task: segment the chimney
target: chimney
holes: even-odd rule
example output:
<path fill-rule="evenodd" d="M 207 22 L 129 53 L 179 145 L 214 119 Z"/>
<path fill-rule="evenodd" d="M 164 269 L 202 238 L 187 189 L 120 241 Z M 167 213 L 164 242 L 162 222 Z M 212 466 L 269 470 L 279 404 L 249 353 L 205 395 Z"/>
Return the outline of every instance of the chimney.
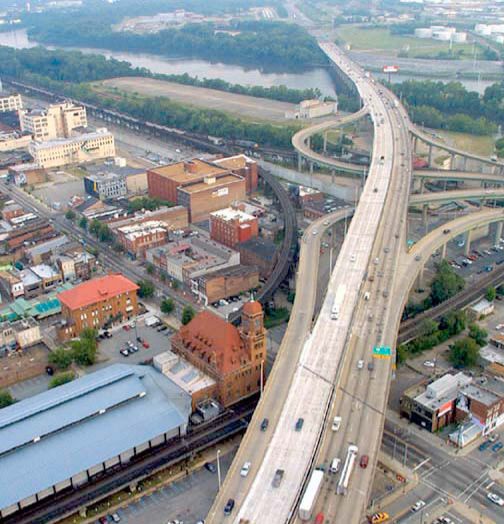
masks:
<path fill-rule="evenodd" d="M 197 171 L 197 166 L 195 162 L 193 161 L 185 161 L 184 164 L 184 170 L 192 174 L 196 173 Z"/>

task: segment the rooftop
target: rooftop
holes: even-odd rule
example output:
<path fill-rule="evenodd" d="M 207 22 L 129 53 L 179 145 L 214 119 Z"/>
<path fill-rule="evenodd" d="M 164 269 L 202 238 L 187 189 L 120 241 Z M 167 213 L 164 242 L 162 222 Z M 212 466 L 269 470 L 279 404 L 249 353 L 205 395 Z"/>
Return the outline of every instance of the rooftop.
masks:
<path fill-rule="evenodd" d="M 126 226 L 119 227 L 117 231 L 124 235 L 127 239 L 132 240 L 149 234 L 165 232 L 167 231 L 166 223 L 161 221 L 145 221 L 147 222 L 138 223 Z"/>
<path fill-rule="evenodd" d="M 225 221 L 237 221 L 241 223 L 250 221 L 255 219 L 255 217 L 241 210 L 230 207 L 209 213 L 211 217 L 215 217 Z"/>
<path fill-rule="evenodd" d="M 102 176 L 106 174 L 113 174 L 121 176 L 125 176 L 138 175 L 146 172 L 146 169 L 130 167 L 131 166 L 119 166 L 112 162 L 102 162 L 104 163 L 86 165 L 85 170 L 87 172 L 91 175 L 97 175 Z"/>
<path fill-rule="evenodd" d="M 85 133 L 69 138 L 59 138 L 47 141 L 41 142 L 32 142 L 30 146 L 32 150 L 39 151 L 54 147 L 77 144 L 91 140 L 106 137 L 113 137 L 113 134 L 105 128 L 101 129 L 90 133 Z"/>
<path fill-rule="evenodd" d="M 4 508 L 120 454 L 125 451 L 187 423 L 191 402 L 190 396 L 155 370 L 147 366 L 131 366 L 116 364 L 101 369 L 72 382 L 19 402 L 0 411 L 0 508 Z"/>
<path fill-rule="evenodd" d="M 23 283 L 24 287 L 30 286 L 41 283 L 41 280 L 31 269 L 27 268 L 28 269 L 24 269 L 19 272 L 19 276 Z"/>
<path fill-rule="evenodd" d="M 491 406 L 500 400 L 500 397 L 489 391 L 473 384 L 468 384 L 459 390 L 468 398 L 478 401 L 486 406 Z"/>
<path fill-rule="evenodd" d="M 201 191 L 206 191 L 209 189 L 218 188 L 222 186 L 226 186 L 229 184 L 240 182 L 244 180 L 243 177 L 233 174 L 225 174 L 215 178 L 211 177 L 204 181 L 195 181 L 191 183 L 186 184 L 178 188 L 178 190 L 183 192 L 190 193 L 195 193 Z"/>
<path fill-rule="evenodd" d="M 227 173 L 227 170 L 208 162 L 198 159 L 194 159 L 190 161 L 179 162 L 154 168 L 149 170 L 151 172 L 170 179 L 179 184 L 184 184 L 189 183 L 195 180 L 199 180 L 205 176 L 213 176 Z"/>
<path fill-rule="evenodd" d="M 213 163 L 224 168 L 232 170 L 245 168 L 248 164 L 252 163 L 256 163 L 255 161 L 243 154 L 233 156 L 224 158 L 213 161 Z"/>
<path fill-rule="evenodd" d="M 275 243 L 269 240 L 265 239 L 261 237 L 254 237 L 246 241 L 239 243 L 237 246 L 238 249 L 242 248 L 255 253 L 261 258 L 265 260 L 273 261 L 277 249 Z"/>
<path fill-rule="evenodd" d="M 39 277 L 43 279 L 47 279 L 57 277 L 60 273 L 57 271 L 52 267 L 48 265 L 44 264 L 40 264 L 38 265 L 32 266 L 30 269 Z"/>
<path fill-rule="evenodd" d="M 45 242 L 40 243 L 26 250 L 27 254 L 32 257 L 52 250 L 65 245 L 69 241 L 67 235 L 62 235 L 57 237 L 56 237 Z"/>
<path fill-rule="evenodd" d="M 248 361 L 248 356 L 237 328 L 209 311 L 204 311 L 199 313 L 173 337 L 173 342 L 180 341 L 184 347 L 203 361 L 216 369 L 219 373 L 224 375 L 238 370 L 242 365 L 244 361 Z"/>
<path fill-rule="evenodd" d="M 455 375 L 447 374 L 427 386 L 426 390 L 415 398 L 415 401 L 433 411 L 434 411 L 442 406 L 447 402 L 455 400 L 460 389 L 471 382 L 472 378 L 470 376 L 466 376 L 463 372 L 460 372 Z"/>
<path fill-rule="evenodd" d="M 138 286 L 127 278 L 120 274 L 111 274 L 106 276 L 90 280 L 82 283 L 67 291 L 62 292 L 58 295 L 58 299 L 70 309 L 75 310 L 127 292 L 136 292 Z"/>

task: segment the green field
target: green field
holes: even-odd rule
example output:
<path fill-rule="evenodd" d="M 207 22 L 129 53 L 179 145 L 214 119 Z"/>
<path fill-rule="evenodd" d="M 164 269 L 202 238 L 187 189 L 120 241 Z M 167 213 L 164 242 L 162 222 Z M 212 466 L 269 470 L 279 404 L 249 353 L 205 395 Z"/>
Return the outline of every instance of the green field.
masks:
<path fill-rule="evenodd" d="M 452 132 L 441 130 L 436 130 L 436 133 L 440 136 L 444 138 L 446 143 L 451 144 L 457 148 L 467 151 L 467 152 L 483 156 L 491 156 L 494 152 L 494 147 L 495 139 L 491 136 L 477 136 L 469 134 Z"/>
<path fill-rule="evenodd" d="M 416 58 L 420 57 L 431 58 L 435 58 L 438 53 L 443 52 L 448 52 L 450 47 L 449 42 L 442 42 L 431 39 L 422 39 L 406 36 L 392 35 L 388 28 L 366 28 L 361 25 L 345 25 L 338 28 L 336 32 L 339 39 L 350 45 L 352 50 L 364 50 L 380 54 L 392 56 L 396 56 L 400 53 L 410 58 Z M 472 44 L 452 44 L 452 54 L 462 53 L 460 58 L 472 58 L 473 48 Z"/>

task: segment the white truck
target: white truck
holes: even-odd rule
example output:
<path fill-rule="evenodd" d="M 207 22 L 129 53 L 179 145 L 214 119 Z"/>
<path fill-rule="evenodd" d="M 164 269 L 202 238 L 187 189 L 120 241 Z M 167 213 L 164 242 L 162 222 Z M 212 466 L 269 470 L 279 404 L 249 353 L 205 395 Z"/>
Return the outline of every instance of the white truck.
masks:
<path fill-rule="evenodd" d="M 331 310 L 331 320 L 338 320 L 340 312 L 341 307 L 345 296 L 346 286 L 342 284 L 338 288 L 335 295 Z"/>
<path fill-rule="evenodd" d="M 312 516 L 316 501 L 322 485 L 324 473 L 320 470 L 314 470 L 301 500 L 299 508 L 299 518 L 304 521 L 310 520 Z"/>
<path fill-rule="evenodd" d="M 354 467 L 355 461 L 357 457 L 358 451 L 358 447 L 354 445 L 350 445 L 348 449 L 347 454 L 341 475 L 338 482 L 337 487 L 337 493 L 345 495 L 347 491 L 350 478 Z"/>

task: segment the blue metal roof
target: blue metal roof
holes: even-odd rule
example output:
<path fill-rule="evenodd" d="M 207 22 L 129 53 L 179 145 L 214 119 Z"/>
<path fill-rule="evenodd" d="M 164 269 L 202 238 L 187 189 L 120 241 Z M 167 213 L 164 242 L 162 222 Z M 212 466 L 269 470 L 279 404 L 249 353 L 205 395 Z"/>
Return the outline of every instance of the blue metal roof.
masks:
<path fill-rule="evenodd" d="M 17 403 L 0 411 L 0 510 L 90 468 L 186 423 L 191 410 L 191 398 L 184 391 L 154 369 L 146 366 L 132 366 L 117 364 L 102 369 L 72 382 Z"/>

